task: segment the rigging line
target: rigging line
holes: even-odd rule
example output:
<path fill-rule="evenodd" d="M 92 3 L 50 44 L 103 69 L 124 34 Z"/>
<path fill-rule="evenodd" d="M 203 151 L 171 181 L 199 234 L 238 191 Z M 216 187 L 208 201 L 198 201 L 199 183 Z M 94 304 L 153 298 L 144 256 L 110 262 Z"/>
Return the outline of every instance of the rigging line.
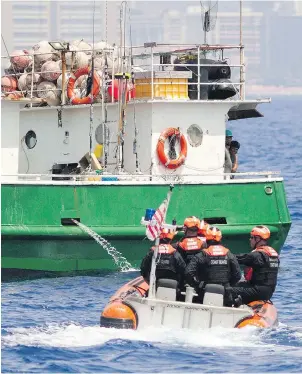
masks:
<path fill-rule="evenodd" d="M 95 28 L 95 0 L 93 2 L 93 9 L 92 30 L 92 51 L 91 66 L 91 70 L 89 76 L 88 74 L 87 83 L 87 88 L 89 83 L 89 77 L 91 80 L 91 84 L 90 91 L 89 95 L 91 96 L 90 113 L 90 117 L 89 138 L 89 147 L 90 165 L 91 163 L 92 145 L 92 141 L 93 121 L 93 108 L 94 94 L 93 96 L 94 88 L 94 44 L 95 38 L 94 40 Z"/>
<path fill-rule="evenodd" d="M 6 50 L 7 56 L 10 58 L 9 52 L 6 44 L 2 33 L 1 32 L 1 37 Z M 17 81 L 18 84 L 18 78 L 17 73 L 16 71 L 13 63 L 11 63 L 11 65 L 13 69 L 15 77 Z M 21 91 L 23 96 L 25 96 L 23 90 L 19 90 Z"/>
<path fill-rule="evenodd" d="M 133 111 L 134 131 L 133 152 L 134 152 L 136 160 L 135 159 L 136 168 L 136 172 L 140 172 L 139 166 L 139 162 L 137 148 L 137 139 L 138 131 L 136 123 L 136 106 L 135 99 L 134 97 L 133 106 Z M 131 15 L 131 9 L 132 8 L 128 7 L 129 11 L 129 27 L 130 47 L 130 57 L 131 73 L 131 77 L 133 88 L 135 83 L 134 77 L 133 64 L 134 66 L 133 55 L 133 49 L 132 36 Z"/>

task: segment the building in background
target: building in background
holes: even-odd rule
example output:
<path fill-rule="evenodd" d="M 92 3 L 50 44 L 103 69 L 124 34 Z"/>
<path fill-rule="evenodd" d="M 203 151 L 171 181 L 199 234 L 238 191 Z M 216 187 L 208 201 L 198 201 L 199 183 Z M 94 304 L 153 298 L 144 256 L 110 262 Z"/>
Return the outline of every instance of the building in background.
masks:
<path fill-rule="evenodd" d="M 1 15 L 2 30 L 1 31 L 10 52 L 16 49 L 29 49 L 38 42 L 42 40 L 61 40 L 70 41 L 78 39 L 83 39 L 88 42 L 92 42 L 93 38 L 93 17 L 94 1 L 88 1 L 84 2 L 76 1 L 60 1 L 39 0 L 35 1 L 5 1 L 1 3 L 2 10 Z M 96 1 L 94 15 L 94 33 L 95 41 L 106 40 L 110 43 L 116 42 L 119 31 L 120 1 Z"/>
<path fill-rule="evenodd" d="M 302 0 L 293 1 L 243 1 L 244 8 L 243 19 L 243 43 L 245 47 L 245 59 L 247 67 L 247 84 L 278 84 L 282 81 L 284 85 L 301 84 L 301 79 L 296 72 L 300 71 L 301 53 L 297 40 L 302 33 Z M 88 42 L 92 42 L 93 29 L 92 25 L 93 15 L 93 1 L 52 1 L 48 0 L 18 1 L 1 1 L 2 34 L 9 52 L 18 49 L 28 49 L 41 40 L 61 40 L 72 41 L 78 39 L 83 39 Z M 198 1 L 127 1 L 131 11 L 127 16 L 127 25 L 131 19 L 132 39 L 129 38 L 129 27 L 127 27 L 127 44 L 140 45 L 146 42 L 154 41 L 160 43 L 186 43 L 201 44 L 204 40 L 204 34 L 202 28 L 201 7 Z M 217 19 L 215 29 L 207 34 L 207 43 L 218 44 L 239 44 L 239 1 L 219 1 Z M 110 43 L 119 42 L 120 36 L 120 1 L 101 1 L 95 0 L 95 41 L 106 40 Z M 232 53 L 228 52 L 228 56 L 233 64 L 239 63 Z M 7 54 L 2 42 L 2 55 Z"/>

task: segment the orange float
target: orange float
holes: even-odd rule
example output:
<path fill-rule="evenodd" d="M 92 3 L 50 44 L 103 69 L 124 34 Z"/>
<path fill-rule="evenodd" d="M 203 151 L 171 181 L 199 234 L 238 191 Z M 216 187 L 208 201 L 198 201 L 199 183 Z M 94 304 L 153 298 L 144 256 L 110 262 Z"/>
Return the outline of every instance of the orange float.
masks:
<path fill-rule="evenodd" d="M 238 322 L 235 327 L 238 328 L 242 328 L 246 326 L 253 326 L 261 328 L 269 328 L 274 326 L 278 324 L 278 320 L 277 311 L 275 307 L 272 302 L 268 301 L 253 301 L 247 305 L 253 309 L 254 315 L 250 317 L 247 317 Z"/>
<path fill-rule="evenodd" d="M 184 135 L 176 128 L 168 128 L 162 132 L 159 138 L 157 145 L 157 152 L 159 159 L 164 166 L 170 169 L 175 169 L 182 165 L 184 163 L 187 156 L 187 142 Z M 173 136 L 174 134 L 180 141 L 180 153 L 178 157 L 178 158 L 173 160 L 169 158 L 165 151 L 165 142 L 169 137 Z"/>
<path fill-rule="evenodd" d="M 74 89 L 76 80 L 80 77 L 84 75 L 88 75 L 89 74 L 91 70 L 89 66 L 83 68 L 79 68 L 75 73 L 71 75 L 68 81 L 67 90 L 67 95 L 73 105 L 86 104 L 91 104 L 99 92 L 100 88 L 100 79 L 99 75 L 95 72 L 93 74 L 93 79 L 92 92 L 87 96 L 82 98 L 78 97 L 75 96 Z"/>

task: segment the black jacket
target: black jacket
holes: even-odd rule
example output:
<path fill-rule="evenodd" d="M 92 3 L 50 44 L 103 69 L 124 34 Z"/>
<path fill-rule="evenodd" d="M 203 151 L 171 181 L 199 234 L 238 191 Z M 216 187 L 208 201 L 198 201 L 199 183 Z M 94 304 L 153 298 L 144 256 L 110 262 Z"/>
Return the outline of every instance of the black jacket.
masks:
<path fill-rule="evenodd" d="M 241 272 L 240 267 L 236 258 L 231 252 L 228 252 L 226 256 L 226 261 L 221 265 L 222 271 L 219 272 L 216 264 L 213 266 L 210 265 L 210 258 L 214 258 L 212 256 L 208 256 L 205 251 L 201 251 L 200 253 L 193 257 L 191 261 L 187 267 L 185 273 L 185 277 L 186 281 L 192 286 L 196 286 L 202 281 L 217 284 L 221 284 L 225 286 L 231 285 L 235 285 L 241 278 Z"/>
<path fill-rule="evenodd" d="M 274 290 L 276 286 L 278 270 L 280 262 L 278 256 L 271 256 L 266 253 L 259 248 L 245 255 L 237 256 L 239 264 L 244 265 L 253 269 L 252 278 L 251 276 L 250 284 L 254 286 L 269 286 Z M 265 248 L 271 248 L 269 247 L 262 247 Z"/>
<path fill-rule="evenodd" d="M 184 274 L 186 265 L 181 255 L 176 251 L 171 254 L 158 254 L 157 258 L 156 277 L 159 278 L 175 279 L 179 282 L 182 282 L 184 278 Z M 140 268 L 141 270 L 141 274 L 146 281 L 149 282 L 150 275 L 152 262 L 153 252 L 152 247 L 151 249 L 142 261 Z"/>

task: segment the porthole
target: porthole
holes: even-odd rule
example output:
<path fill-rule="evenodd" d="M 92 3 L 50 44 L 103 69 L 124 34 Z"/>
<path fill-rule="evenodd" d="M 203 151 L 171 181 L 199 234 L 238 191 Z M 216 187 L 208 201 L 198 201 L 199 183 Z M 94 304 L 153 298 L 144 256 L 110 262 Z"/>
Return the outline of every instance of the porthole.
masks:
<path fill-rule="evenodd" d="M 27 132 L 25 136 L 25 143 L 28 149 L 33 149 L 35 146 L 37 142 L 37 140 L 36 133 L 33 131 L 31 130 Z"/>
<path fill-rule="evenodd" d="M 265 192 L 267 195 L 271 195 L 273 192 L 273 190 L 271 186 L 265 186 Z"/>
<path fill-rule="evenodd" d="M 191 146 L 193 147 L 197 147 L 201 145 L 203 138 L 203 132 L 201 128 L 196 124 L 192 124 L 188 129 L 187 132 L 188 140 Z"/>

